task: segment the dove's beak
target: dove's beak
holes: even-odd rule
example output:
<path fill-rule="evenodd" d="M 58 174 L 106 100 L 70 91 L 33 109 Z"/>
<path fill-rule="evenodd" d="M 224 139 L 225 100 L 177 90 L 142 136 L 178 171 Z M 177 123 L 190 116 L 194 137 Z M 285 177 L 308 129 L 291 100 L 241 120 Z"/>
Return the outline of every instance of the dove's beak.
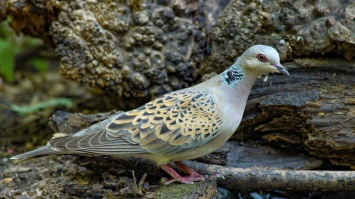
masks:
<path fill-rule="evenodd" d="M 280 64 L 272 64 L 280 73 L 284 73 L 283 74 L 288 76 L 289 78 L 290 76 L 290 75 L 288 71 Z"/>

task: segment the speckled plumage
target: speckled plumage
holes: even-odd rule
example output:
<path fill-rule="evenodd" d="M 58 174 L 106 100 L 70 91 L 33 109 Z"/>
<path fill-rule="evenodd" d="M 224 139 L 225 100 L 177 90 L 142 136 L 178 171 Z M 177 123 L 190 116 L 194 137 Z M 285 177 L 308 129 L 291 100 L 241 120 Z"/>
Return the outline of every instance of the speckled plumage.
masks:
<path fill-rule="evenodd" d="M 141 154 L 145 154 L 150 153 L 160 155 L 169 155 L 179 153 L 205 144 L 219 134 L 222 121 L 216 102 L 214 94 L 209 91 L 203 91 L 188 89 L 170 93 L 154 100 L 134 110 L 123 113 L 111 118 L 107 125 L 99 131 L 88 131 L 82 136 L 58 138 L 49 141 L 49 144 L 55 148 L 86 153 L 94 153 L 110 155 Z"/>
<path fill-rule="evenodd" d="M 280 72 L 289 75 L 279 62 L 279 56 L 275 49 L 267 46 L 257 45 L 248 49 L 231 67 L 221 74 L 195 86 L 166 94 L 136 109 L 123 113 L 118 114 L 79 132 L 71 136 L 55 138 L 49 141 L 47 146 L 13 157 L 13 159 L 22 159 L 49 154 L 97 154 L 117 156 L 130 156 L 150 159 L 154 161 L 177 180 L 181 182 L 190 182 L 189 179 L 183 179 L 172 172 L 170 167 L 165 165 L 171 161 L 178 161 L 196 158 L 208 154 L 223 145 L 239 126 L 250 90 L 256 79 L 259 75 L 270 72 Z M 197 173 L 188 169 L 184 168 L 196 180 L 202 180 L 201 176 L 196 177 Z"/>

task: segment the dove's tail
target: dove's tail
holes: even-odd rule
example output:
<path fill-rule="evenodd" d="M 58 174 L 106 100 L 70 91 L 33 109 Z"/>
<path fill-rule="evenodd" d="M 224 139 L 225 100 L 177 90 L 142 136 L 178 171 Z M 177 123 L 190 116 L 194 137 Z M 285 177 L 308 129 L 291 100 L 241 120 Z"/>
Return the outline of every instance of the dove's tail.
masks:
<path fill-rule="evenodd" d="M 47 155 L 53 154 L 57 154 L 58 152 L 51 148 L 51 146 L 43 146 L 43 147 L 27 152 L 10 158 L 10 159 L 19 160 L 23 160 L 37 157 Z"/>

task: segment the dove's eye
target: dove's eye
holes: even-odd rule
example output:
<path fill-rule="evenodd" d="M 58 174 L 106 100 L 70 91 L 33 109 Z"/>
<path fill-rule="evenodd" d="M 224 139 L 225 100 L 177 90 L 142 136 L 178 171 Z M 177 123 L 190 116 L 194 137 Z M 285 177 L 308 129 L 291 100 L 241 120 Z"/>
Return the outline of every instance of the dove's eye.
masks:
<path fill-rule="evenodd" d="M 259 54 L 258 53 L 257 58 L 260 62 L 267 62 L 267 59 L 265 55 L 263 54 Z"/>

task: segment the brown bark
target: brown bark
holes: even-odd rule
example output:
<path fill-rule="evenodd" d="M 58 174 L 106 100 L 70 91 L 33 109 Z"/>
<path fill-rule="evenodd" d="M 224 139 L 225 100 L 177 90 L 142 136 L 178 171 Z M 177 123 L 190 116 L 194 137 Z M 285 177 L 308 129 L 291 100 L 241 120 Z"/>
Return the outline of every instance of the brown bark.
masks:
<path fill-rule="evenodd" d="M 212 174 L 217 173 L 223 175 L 225 179 L 218 179 L 218 185 L 231 189 L 235 189 L 244 192 L 248 192 L 260 190 L 277 190 L 300 191 L 355 191 L 355 171 L 312 171 L 300 170 L 296 171 L 292 170 L 271 170 L 256 168 L 237 168 L 206 164 L 190 161 L 186 161 L 185 163 L 192 168 L 204 173 Z"/>
<path fill-rule="evenodd" d="M 261 77 L 254 87 L 250 95 L 243 122 L 235 134 L 234 138 L 243 139 L 253 138 L 254 139 L 262 139 L 272 144 L 293 149 L 304 150 L 316 157 L 326 158 L 330 160 L 333 164 L 347 166 L 355 169 L 355 102 L 355 62 L 338 59 L 297 59 L 291 63 L 285 63 L 291 75 L 291 78 L 282 77 L 268 76 L 268 81 L 262 81 L 266 79 Z"/>
<path fill-rule="evenodd" d="M 266 167 L 237 168 L 228 166 L 224 166 L 202 163 L 194 161 L 183 161 L 186 165 L 194 169 L 201 174 L 220 174 L 225 178 L 218 178 L 217 181 L 218 185 L 232 190 L 236 190 L 245 193 L 254 191 L 265 190 L 305 191 L 355 191 L 355 171 L 336 171 L 298 170 L 276 169 L 270 169 Z M 169 177 L 153 163 L 147 160 L 131 158 L 124 159 L 120 159 L 89 157 L 81 157 L 75 160 L 75 162 L 80 165 L 86 167 L 90 170 L 96 170 L 96 172 L 104 171 L 110 168 L 127 168 L 130 170 L 134 170 L 138 179 L 147 172 L 147 180 L 159 180 L 162 176 L 169 178 Z"/>

